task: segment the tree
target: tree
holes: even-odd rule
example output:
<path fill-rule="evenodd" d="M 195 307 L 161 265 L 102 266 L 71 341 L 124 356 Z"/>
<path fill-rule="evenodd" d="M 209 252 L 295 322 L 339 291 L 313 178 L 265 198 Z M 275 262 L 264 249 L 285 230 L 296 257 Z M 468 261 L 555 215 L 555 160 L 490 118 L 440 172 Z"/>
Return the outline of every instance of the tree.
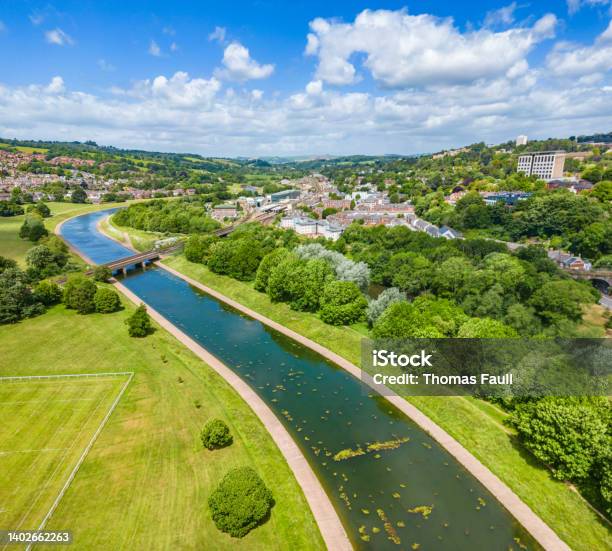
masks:
<path fill-rule="evenodd" d="M 19 234 L 20 238 L 29 240 L 35 242 L 49 234 L 43 223 L 41 218 L 37 215 L 29 214 L 25 219 L 20 229 Z"/>
<path fill-rule="evenodd" d="M 34 290 L 34 298 L 46 306 L 50 306 L 59 303 L 62 298 L 62 289 L 55 283 L 47 280 L 43 280 L 38 283 Z"/>
<path fill-rule="evenodd" d="M 600 459 L 608 454 L 612 441 L 609 433 L 610 407 L 607 398 L 566 398 L 546 397 L 539 400 L 519 404 L 511 415 L 510 424 L 515 427 L 523 444 L 541 461 L 552 468 L 555 478 L 562 480 L 584 480 L 588 478 Z"/>
<path fill-rule="evenodd" d="M 232 438 L 229 428 L 226 423 L 219 419 L 212 419 L 207 422 L 203 428 L 201 434 L 201 440 L 204 447 L 210 450 L 222 448 L 231 444 Z"/>
<path fill-rule="evenodd" d="M 241 467 L 232 469 L 226 474 L 219 485 L 210 496 L 208 502 L 212 518 L 218 529 L 229 534 L 234 537 L 243 537 L 267 517 L 273 504 L 272 494 L 258 475 L 251 467 Z"/>
<path fill-rule="evenodd" d="M 398 289 L 394 287 L 383 290 L 380 295 L 376 299 L 371 301 L 368 305 L 366 315 L 369 325 L 373 326 L 383 312 L 392 304 L 397 302 L 406 300 L 406 295 Z"/>
<path fill-rule="evenodd" d="M 95 310 L 100 313 L 110 313 L 118 311 L 121 307 L 121 304 L 119 296 L 115 291 L 106 287 L 99 287 L 96 292 L 94 298 Z"/>
<path fill-rule="evenodd" d="M 200 235 L 196 234 L 190 236 L 187 240 L 184 247 L 184 254 L 187 260 L 198 263 L 205 263 L 207 262 L 211 246 L 215 243 L 216 239 L 215 237 L 207 235 Z"/>
<path fill-rule="evenodd" d="M 87 199 L 87 195 L 85 191 L 79 186 L 74 189 L 71 196 L 71 202 L 74 203 L 85 203 Z"/>
<path fill-rule="evenodd" d="M 24 213 L 24 209 L 18 204 L 12 202 L 6 201 L 0 201 L 0 217 L 8 217 L 20 215 Z"/>
<path fill-rule="evenodd" d="M 557 280 L 547 282 L 535 292 L 529 301 L 529 304 L 534 307 L 537 315 L 546 323 L 552 324 L 563 318 L 576 322 L 580 321 L 582 317 L 582 312 L 581 305 L 594 302 L 594 298 L 586 287 L 580 284 L 570 280 Z"/>
<path fill-rule="evenodd" d="M 273 269 L 280 264 L 289 253 L 288 249 L 282 248 L 278 248 L 264 256 L 258 267 L 255 278 L 254 287 L 257 291 L 266 292 L 270 275 Z"/>
<path fill-rule="evenodd" d="M 320 315 L 321 319 L 326 323 L 333 325 L 346 325 L 358 322 L 365 318 L 365 311 L 367 307 L 367 301 L 355 283 L 348 281 L 331 281 L 325 285 L 320 301 L 321 306 Z"/>
<path fill-rule="evenodd" d="M 15 260 L 6 257 L 0 256 L 0 273 L 7 269 L 13 268 L 17 268 L 17 264 Z"/>
<path fill-rule="evenodd" d="M 27 212 L 34 212 L 41 216 L 42 218 L 46 218 L 51 216 L 51 210 L 44 202 L 40 201 L 34 205 L 28 206 Z"/>
<path fill-rule="evenodd" d="M 128 328 L 129 336 L 141 338 L 146 336 L 152 332 L 152 326 L 150 318 L 146 310 L 146 306 L 142 303 L 126 321 Z"/>
<path fill-rule="evenodd" d="M 107 266 L 103 265 L 97 265 L 93 270 L 93 279 L 98 282 L 107 282 L 112 276 L 112 271 Z"/>
<path fill-rule="evenodd" d="M 84 275 L 78 274 L 69 277 L 64 287 L 63 297 L 63 301 L 67 308 L 73 309 L 82 314 L 86 314 L 94 312 L 96 308 L 94 300 L 97 288 L 96 284 Z"/>
<path fill-rule="evenodd" d="M 10 323 L 14 323 L 24 318 L 33 316 L 44 312 L 44 308 L 43 304 L 37 301 L 33 295 L 30 288 L 27 283 L 27 277 L 22 271 L 15 267 L 9 267 L 4 269 L 0 273 L 0 324 Z"/>
<path fill-rule="evenodd" d="M 471 318 L 460 327 L 457 337 L 462 338 L 478 338 L 482 339 L 495 338 L 516 338 L 520 335 L 512 328 L 499 321 L 489 318 Z"/>

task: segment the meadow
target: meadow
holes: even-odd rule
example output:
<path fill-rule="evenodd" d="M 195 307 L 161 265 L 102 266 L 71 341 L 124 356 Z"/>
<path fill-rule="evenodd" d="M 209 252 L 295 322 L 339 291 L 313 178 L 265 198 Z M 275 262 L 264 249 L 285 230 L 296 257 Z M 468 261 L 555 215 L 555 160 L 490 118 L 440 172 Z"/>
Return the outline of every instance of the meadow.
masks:
<path fill-rule="evenodd" d="M 75 549 L 241 549 L 250 550 L 324 549 L 323 541 L 301 490 L 272 439 L 248 406 L 213 370 L 161 328 L 144 339 L 129 338 L 124 321 L 135 307 L 125 301 L 122 312 L 81 316 L 59 304 L 41 316 L 13 325 L 0 326 L 0 376 L 46 375 L 132 371 L 135 375 L 48 523 L 47 528 L 73 530 Z M 12 419 L 0 434 L 1 467 L 11 458 L 10 472 L 27 479 L 25 483 L 0 481 L 0 511 L 11 496 L 10 519 L 5 511 L 0 514 L 0 528 L 14 527 L 13 522 L 27 514 L 33 488 L 39 486 L 36 477 L 29 478 L 26 458 L 17 459 L 16 451 L 27 449 L 63 448 L 72 440 L 82 451 L 82 440 L 74 437 L 75 428 L 83 428 L 83 439 L 91 435 L 89 423 L 79 423 L 95 403 L 106 404 L 105 389 L 87 386 L 80 393 L 53 385 L 39 389 L 32 385 L 21 386 L 24 399 L 14 392 L 0 393 L 0 401 L 25 401 L 2 413 Z M 218 531 L 208 514 L 207 498 L 229 468 L 245 465 L 253 466 L 271 490 L 276 501 L 269 520 L 240 540 Z M 207 419 L 221 417 L 229 426 L 235 440 L 231 446 L 212 452 L 203 449 L 198 434 Z M 51 406 L 38 418 L 36 400 L 49 401 Z M 54 494 L 66 471 L 57 475 L 47 495 Z M 16 427 L 22 429 L 25 440 L 7 437 Z M 32 466 L 45 466 L 41 456 Z M 83 402 L 62 402 L 79 396 Z M 50 453 L 44 460 L 52 463 L 55 452 Z M 46 508 L 47 499 L 31 520 Z M 92 426 L 99 420 L 97 413 L 91 419 Z"/>

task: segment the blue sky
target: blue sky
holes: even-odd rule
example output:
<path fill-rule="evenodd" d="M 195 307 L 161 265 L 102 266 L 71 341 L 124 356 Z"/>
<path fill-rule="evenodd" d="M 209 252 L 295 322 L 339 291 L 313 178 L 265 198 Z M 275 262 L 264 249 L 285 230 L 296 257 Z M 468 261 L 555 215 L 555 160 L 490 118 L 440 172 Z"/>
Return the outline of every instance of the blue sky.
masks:
<path fill-rule="evenodd" d="M 0 11 L 0 136 L 53 139 L 94 139 L 104 144 L 150 149 L 190 151 L 213 155 L 269 155 L 371 153 L 407 153 L 430 151 L 476 141 L 502 141 L 522 132 L 534 137 L 610 130 L 612 50 L 611 2 L 607 0 L 575 0 L 547 2 L 442 2 L 279 2 L 273 1 L 212 3 L 192 2 L 81 1 L 39 2 L 3 0 Z"/>

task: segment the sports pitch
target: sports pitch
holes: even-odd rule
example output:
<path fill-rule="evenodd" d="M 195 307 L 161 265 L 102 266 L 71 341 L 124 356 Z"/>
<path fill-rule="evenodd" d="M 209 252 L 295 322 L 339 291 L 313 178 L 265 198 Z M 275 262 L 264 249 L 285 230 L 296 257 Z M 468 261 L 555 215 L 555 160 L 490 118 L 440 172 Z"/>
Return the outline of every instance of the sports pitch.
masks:
<path fill-rule="evenodd" d="M 72 479 L 120 398 L 132 375 L 127 373 L 107 376 L 62 376 L 46 378 L 0 378 L 0 529 L 21 530 L 39 529 L 57 505 Z"/>

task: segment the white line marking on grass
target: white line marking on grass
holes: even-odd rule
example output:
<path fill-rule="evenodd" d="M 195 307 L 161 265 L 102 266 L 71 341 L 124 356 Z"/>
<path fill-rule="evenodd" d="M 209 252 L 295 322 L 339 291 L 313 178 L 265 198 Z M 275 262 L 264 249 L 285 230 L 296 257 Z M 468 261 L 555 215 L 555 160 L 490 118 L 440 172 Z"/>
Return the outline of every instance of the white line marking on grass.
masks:
<path fill-rule="evenodd" d="M 114 373 L 86 374 L 51 375 L 45 376 L 28 376 L 6 377 L 0 377 L 0 382 L 6 382 L 20 380 L 47 379 L 52 379 L 56 378 L 118 376 L 128 376 L 127 380 L 123 385 L 108 411 L 90 440 L 87 445 L 65 483 L 56 497 L 53 503 L 40 524 L 37 530 L 43 530 L 46 524 L 56 509 L 67 490 L 75 477 L 80 467 L 115 409 L 133 378 L 135 372 L 118 372 Z M 32 542 L 26 547 L 26 551 L 31 551 L 32 547 Z"/>

